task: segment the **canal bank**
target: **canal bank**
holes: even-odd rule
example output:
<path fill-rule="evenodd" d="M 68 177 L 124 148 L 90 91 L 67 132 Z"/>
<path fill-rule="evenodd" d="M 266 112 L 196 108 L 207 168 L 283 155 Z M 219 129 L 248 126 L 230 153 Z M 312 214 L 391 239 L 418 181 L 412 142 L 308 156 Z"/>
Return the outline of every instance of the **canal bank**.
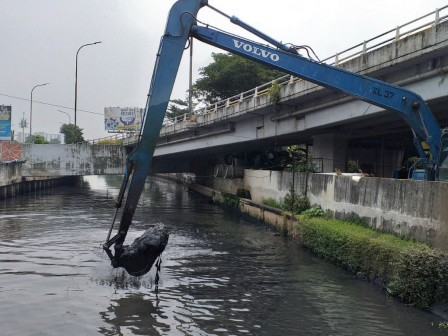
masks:
<path fill-rule="evenodd" d="M 239 185 L 233 181 L 229 181 L 226 188 L 216 189 L 194 183 L 188 183 L 189 189 L 206 196 L 215 202 L 238 209 L 242 213 L 273 226 L 283 233 L 297 239 L 308 249 L 325 259 L 339 266 L 360 278 L 374 282 L 402 301 L 420 308 L 429 309 L 441 316 L 448 318 L 446 312 L 448 272 L 448 253 L 438 249 L 434 249 L 423 243 L 418 243 L 413 240 L 400 238 L 395 235 L 377 229 L 373 230 L 358 216 L 356 220 L 346 221 L 331 219 L 335 217 L 333 212 L 322 213 L 316 219 L 311 215 L 296 216 L 285 211 L 244 197 L 253 195 L 248 189 L 240 189 L 235 193 L 229 193 L 229 185 Z M 186 177 L 181 175 L 172 176 L 168 178 L 184 182 Z M 273 194 L 263 190 L 264 199 Z M 235 194 L 246 195 L 241 198 Z M 221 180 L 220 186 L 224 186 Z"/>
<path fill-rule="evenodd" d="M 313 174 L 309 173 L 245 169 L 242 178 L 227 179 L 216 177 L 197 178 L 195 183 L 226 193 L 237 195 L 239 190 L 246 190 L 250 195 L 251 200 L 260 203 L 270 199 L 280 204 L 293 187 L 295 195 L 307 195 L 311 205 L 319 205 L 335 219 L 345 220 L 359 218 L 373 229 L 391 233 L 404 238 L 425 243 L 432 247 L 448 252 L 448 208 L 446 204 L 446 195 L 448 195 L 448 183 L 440 182 L 406 180 L 387 178 L 365 177 L 358 175 Z"/>
<path fill-rule="evenodd" d="M 4 199 L 14 197 L 21 194 L 52 188 L 62 185 L 76 185 L 79 181 L 79 176 L 70 176 L 53 178 L 47 177 L 22 177 L 22 163 L 16 162 L 12 162 L 10 163 L 0 163 L 0 199 Z"/>

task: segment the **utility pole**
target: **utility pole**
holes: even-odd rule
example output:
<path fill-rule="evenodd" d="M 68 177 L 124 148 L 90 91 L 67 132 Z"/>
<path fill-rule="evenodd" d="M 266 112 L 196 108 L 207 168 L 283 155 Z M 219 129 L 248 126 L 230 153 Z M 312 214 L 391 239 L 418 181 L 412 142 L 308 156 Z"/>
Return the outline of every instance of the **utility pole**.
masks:
<path fill-rule="evenodd" d="M 30 109 L 30 136 L 32 136 L 32 117 L 33 99 L 33 91 L 38 87 L 44 86 L 49 84 L 50 83 L 46 83 L 42 84 L 39 84 L 34 86 L 31 91 Z"/>
<path fill-rule="evenodd" d="M 75 95 L 74 114 L 74 131 L 75 129 L 74 138 L 74 142 L 76 145 L 77 140 L 76 138 L 77 118 L 77 85 L 78 79 L 77 81 L 78 71 L 78 55 L 80 51 L 83 47 L 89 46 L 101 43 L 101 41 L 97 41 L 99 42 L 90 43 L 82 45 L 77 51 L 76 55 L 75 72 Z"/>
<path fill-rule="evenodd" d="M 193 69 L 193 37 L 191 37 L 190 40 L 190 60 L 189 67 L 189 91 L 188 114 L 189 119 L 191 119 L 193 111 L 193 105 L 192 101 L 193 97 L 192 75 Z"/>
<path fill-rule="evenodd" d="M 25 132 L 25 128 L 29 127 L 28 126 L 28 123 L 26 119 L 25 118 L 25 112 L 23 112 L 23 116 L 21 120 L 20 121 L 20 128 L 22 128 L 22 132 L 23 142 L 27 141 L 26 140 Z"/>

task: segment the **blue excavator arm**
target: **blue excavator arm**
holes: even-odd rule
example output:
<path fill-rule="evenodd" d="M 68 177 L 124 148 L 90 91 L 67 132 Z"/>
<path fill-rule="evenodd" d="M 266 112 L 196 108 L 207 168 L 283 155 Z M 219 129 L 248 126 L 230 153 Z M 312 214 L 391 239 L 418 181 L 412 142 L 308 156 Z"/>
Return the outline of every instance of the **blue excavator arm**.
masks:
<path fill-rule="evenodd" d="M 144 239 L 134 246 L 135 240 L 131 247 L 123 245 L 144 186 L 157 141 L 174 84 L 183 52 L 190 35 L 191 28 L 196 22 L 196 17 L 199 10 L 207 2 L 199 0 L 180 0 L 173 5 L 169 14 L 164 35 L 161 40 L 148 94 L 142 128 L 137 146 L 127 158 L 126 171 L 115 206 L 116 208 L 115 215 L 103 248 L 107 253 L 114 267 L 124 267 L 131 275 L 141 275 L 149 271 L 155 259 L 154 257 L 162 252 L 168 239 L 166 234 L 161 234 L 159 239 L 153 240 L 157 243 L 152 244 L 150 240 L 157 232 L 147 235 L 148 239 Z M 125 203 L 116 235 L 111 238 L 112 231 L 124 198 Z M 111 245 L 115 245 L 115 256 L 110 249 Z"/>
<path fill-rule="evenodd" d="M 414 134 L 414 143 L 421 158 L 426 159 L 425 153 L 421 143 L 427 142 L 433 161 L 424 160 L 428 176 L 434 171 L 433 167 L 440 153 L 440 143 L 442 139 L 442 132 L 432 113 L 422 98 L 415 93 L 400 87 L 303 57 L 294 49 L 279 42 L 234 17 L 229 18 L 234 23 L 246 29 L 275 46 L 271 47 L 204 26 L 198 26 L 196 18 L 199 9 L 206 5 L 228 17 L 228 16 L 208 4 L 208 0 L 178 0 L 171 9 L 164 36 L 162 37 L 145 110 L 145 118 L 139 142 L 133 153 L 128 157 L 127 172 L 117 202 L 114 222 L 127 189 L 127 196 L 118 231 L 114 237 L 110 239 L 113 223 L 104 247 L 115 267 L 126 267 L 119 257 L 125 252 L 123 243 L 130 225 L 146 179 L 153 154 L 168 104 L 182 55 L 188 39 L 192 37 L 211 45 L 320 85 L 352 96 L 356 98 L 395 112 L 405 120 Z M 108 249 L 115 243 L 115 255 Z"/>

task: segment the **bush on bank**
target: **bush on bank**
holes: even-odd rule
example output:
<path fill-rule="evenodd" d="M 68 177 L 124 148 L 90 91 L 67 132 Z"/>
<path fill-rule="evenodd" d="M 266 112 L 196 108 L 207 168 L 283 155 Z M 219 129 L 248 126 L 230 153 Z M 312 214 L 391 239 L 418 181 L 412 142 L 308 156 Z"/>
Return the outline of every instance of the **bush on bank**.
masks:
<path fill-rule="evenodd" d="M 305 246 L 324 258 L 358 275 L 372 280 L 378 278 L 382 280 L 387 289 L 388 293 L 399 298 L 406 303 L 421 308 L 427 308 L 436 301 L 446 298 L 448 291 L 448 253 L 432 249 L 424 244 L 401 239 L 393 235 L 380 232 L 351 223 L 337 220 L 330 220 L 322 218 L 309 218 L 305 216 L 297 216 L 297 221 L 290 224 L 286 229 L 287 233 L 300 239 Z"/>
<path fill-rule="evenodd" d="M 282 233 L 299 239 L 303 245 L 325 259 L 363 278 L 380 281 L 385 287 L 390 295 L 400 298 L 403 302 L 420 308 L 427 309 L 435 302 L 443 300 L 448 301 L 448 253 L 433 249 L 425 244 L 403 239 L 394 235 L 374 230 L 370 228 L 359 218 L 349 221 L 344 221 L 328 219 L 327 215 L 320 206 L 315 206 L 305 210 L 301 208 L 301 215 L 296 216 L 296 221 L 288 221 L 288 212 L 284 212 L 282 223 L 276 223 Z M 224 203 L 239 209 L 239 197 L 229 194 L 224 194 Z M 280 203 L 274 200 L 269 199 L 262 202 L 267 205 L 289 211 L 285 207 L 284 202 Z"/>

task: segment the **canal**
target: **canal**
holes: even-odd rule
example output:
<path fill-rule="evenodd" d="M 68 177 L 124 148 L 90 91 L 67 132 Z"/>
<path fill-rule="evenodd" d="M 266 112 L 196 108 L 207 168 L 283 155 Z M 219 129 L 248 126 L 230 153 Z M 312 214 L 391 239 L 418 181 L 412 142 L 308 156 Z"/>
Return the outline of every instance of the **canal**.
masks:
<path fill-rule="evenodd" d="M 139 278 L 132 277 L 119 270 L 113 269 L 100 246 L 106 236 L 113 212 L 113 201 L 121 181 L 121 177 L 105 176 L 84 178 L 81 186 L 58 188 L 24 195 L 1 201 L 0 220 L 0 317 L 1 335 L 438 335 L 440 319 L 434 315 L 403 305 L 372 284 L 354 279 L 350 275 L 312 255 L 292 240 L 279 236 L 267 226 L 246 221 L 235 214 L 208 203 L 203 197 L 188 192 L 184 186 L 152 179 L 147 185 L 128 236 L 129 243 L 143 232 L 148 224 L 164 223 L 170 231 L 170 240 L 162 257 L 159 290 L 155 291 L 154 270 Z"/>

